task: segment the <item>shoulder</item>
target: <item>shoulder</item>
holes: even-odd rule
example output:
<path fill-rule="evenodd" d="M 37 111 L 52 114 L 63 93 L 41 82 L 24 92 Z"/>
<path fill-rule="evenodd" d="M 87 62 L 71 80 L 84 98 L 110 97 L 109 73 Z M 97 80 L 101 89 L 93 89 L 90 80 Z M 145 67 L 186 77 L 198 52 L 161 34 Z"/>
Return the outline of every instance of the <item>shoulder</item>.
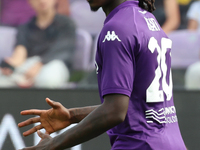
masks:
<path fill-rule="evenodd" d="M 32 17 L 34 18 L 30 18 L 32 19 L 27 22 L 21 25 L 20 25 L 17 27 L 18 31 L 19 32 L 23 32 L 21 31 L 26 32 L 27 32 L 27 30 L 33 29 L 33 28 L 35 25 L 35 17 Z"/>
<path fill-rule="evenodd" d="M 127 36 L 133 33 L 133 31 L 132 33 L 134 26 L 135 28 L 135 24 L 133 16 L 133 12 L 130 9 L 125 11 L 121 10 L 113 16 L 112 17 L 108 16 L 108 19 L 107 17 L 104 25 L 104 26 L 102 30 L 102 33 L 107 33 L 109 31 L 115 31 L 115 33 L 121 34 L 121 36 L 125 35 Z"/>
<path fill-rule="evenodd" d="M 137 37 L 142 32 L 147 32 L 149 29 L 150 24 L 153 28 L 152 31 L 155 27 L 155 31 L 156 29 L 158 30 L 159 26 L 155 18 L 152 13 L 150 13 L 142 9 L 138 8 L 139 9 L 128 10 L 128 14 L 126 10 L 127 15 L 124 15 L 120 16 L 120 14 L 115 15 L 114 17 L 107 22 L 105 24 L 103 28 L 102 32 L 113 31 L 117 32 L 123 36 L 133 36 Z"/>
<path fill-rule="evenodd" d="M 130 36 L 134 33 L 132 33 L 131 29 L 130 29 L 126 27 L 124 27 L 124 25 L 119 22 L 111 22 L 107 24 L 103 27 L 103 28 L 100 35 L 100 40 L 103 41 L 117 41 L 122 42 L 120 41 L 124 42 L 127 41 L 128 37 L 132 37 Z"/>

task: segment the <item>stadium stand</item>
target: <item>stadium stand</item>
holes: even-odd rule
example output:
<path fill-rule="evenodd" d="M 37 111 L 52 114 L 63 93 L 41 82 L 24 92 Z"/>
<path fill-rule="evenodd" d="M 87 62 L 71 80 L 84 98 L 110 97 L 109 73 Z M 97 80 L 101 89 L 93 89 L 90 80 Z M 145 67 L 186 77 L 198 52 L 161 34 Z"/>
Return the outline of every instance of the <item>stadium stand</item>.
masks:
<path fill-rule="evenodd" d="M 6 57 L 10 56 L 13 50 L 13 48 L 15 44 L 17 31 L 16 28 L 12 27 L 2 26 L 0 26 L 0 61 L 5 57 Z"/>
<path fill-rule="evenodd" d="M 77 27 L 85 30 L 89 32 L 90 34 L 95 36 L 96 35 L 99 33 L 103 26 L 103 22 L 104 22 L 106 16 L 105 15 L 102 10 L 103 9 L 100 9 L 96 12 L 92 12 L 90 9 L 88 4 L 87 1 L 74 1 L 76 2 L 72 2 L 70 6 L 72 20 L 73 19 L 77 25 Z M 82 11 L 77 11 L 77 10 L 81 10 Z"/>
<path fill-rule="evenodd" d="M 198 61 L 199 59 L 200 53 L 199 55 L 200 47 L 199 43 L 200 41 L 200 32 L 194 32 L 187 30 L 178 30 L 169 34 L 169 38 L 173 41 L 172 50 L 172 75 L 173 79 L 174 87 L 181 88 L 183 88 L 185 83 L 185 79 L 184 78 L 187 67 L 193 63 Z"/>

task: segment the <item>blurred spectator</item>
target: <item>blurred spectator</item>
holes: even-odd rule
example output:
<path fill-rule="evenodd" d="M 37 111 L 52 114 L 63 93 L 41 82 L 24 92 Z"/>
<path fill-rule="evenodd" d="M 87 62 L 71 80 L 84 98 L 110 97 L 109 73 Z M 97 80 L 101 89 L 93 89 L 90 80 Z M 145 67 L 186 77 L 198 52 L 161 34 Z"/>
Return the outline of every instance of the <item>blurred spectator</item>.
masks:
<path fill-rule="evenodd" d="M 186 71 L 185 76 L 185 88 L 189 90 L 193 90 L 196 89 L 200 90 L 200 61 L 197 62 L 189 66 Z"/>
<path fill-rule="evenodd" d="M 178 0 L 179 7 L 181 15 L 181 21 L 180 25 L 178 29 L 187 29 L 188 21 L 187 15 L 186 15 L 191 4 L 194 0 Z"/>
<path fill-rule="evenodd" d="M 156 10 L 153 13 L 157 19 L 159 23 L 163 29 L 167 34 L 174 30 L 178 28 L 180 23 L 180 13 L 178 4 L 176 0 L 156 0 L 155 3 Z"/>
<path fill-rule="evenodd" d="M 57 0 L 57 3 L 56 8 L 58 13 L 60 14 L 69 16 L 70 14 L 70 5 L 69 7 L 70 3 L 69 5 L 69 0 Z"/>
<path fill-rule="evenodd" d="M 197 2 L 193 2 L 190 7 L 187 13 L 188 21 L 188 29 L 191 30 L 195 30 L 200 29 L 200 1 L 195 1 Z"/>
<path fill-rule="evenodd" d="M 4 25 L 13 26 L 17 26 L 25 23 L 30 20 L 34 15 L 35 17 L 35 12 L 30 6 L 28 3 L 28 0 L 1 0 L 1 24 Z M 70 15 L 69 4 L 68 0 L 57 0 L 57 4 L 55 6 L 58 13 L 65 15 Z"/>
<path fill-rule="evenodd" d="M 68 17 L 57 14 L 54 6 L 56 5 L 56 0 L 29 0 L 30 4 L 36 12 L 37 15 L 31 21 L 26 24 L 20 26 L 18 30 L 17 41 L 16 46 L 14 52 L 12 56 L 4 59 L 1 70 L 0 81 L 0 86 L 3 87 L 15 86 L 17 85 L 21 87 L 29 87 L 33 86 L 37 87 L 52 88 L 58 87 L 68 80 L 70 75 L 69 71 L 70 69 L 70 65 L 74 49 L 75 49 L 75 26 L 72 20 Z"/>
<path fill-rule="evenodd" d="M 196 89 L 200 90 L 200 61 L 199 61 L 192 64 L 186 69 L 185 78 L 185 88 L 188 89 Z M 197 2 L 193 2 L 190 7 L 187 14 L 188 20 L 188 29 L 194 31 L 199 30 L 200 28 L 200 1 L 195 1 Z M 199 34 L 199 42 L 200 40 L 200 33 L 199 31 L 194 33 Z"/>
<path fill-rule="evenodd" d="M 94 12 L 90 10 L 90 7 L 87 1 L 85 0 L 77 0 L 79 1 L 72 2 L 70 6 L 71 10 L 71 16 L 75 22 L 78 27 L 79 28 L 83 29 L 90 33 L 93 37 L 96 37 L 100 32 L 102 28 L 106 17 L 105 14 L 102 9 L 97 10 L 99 11 Z M 81 10 L 82 11 L 77 11 L 77 10 Z"/>

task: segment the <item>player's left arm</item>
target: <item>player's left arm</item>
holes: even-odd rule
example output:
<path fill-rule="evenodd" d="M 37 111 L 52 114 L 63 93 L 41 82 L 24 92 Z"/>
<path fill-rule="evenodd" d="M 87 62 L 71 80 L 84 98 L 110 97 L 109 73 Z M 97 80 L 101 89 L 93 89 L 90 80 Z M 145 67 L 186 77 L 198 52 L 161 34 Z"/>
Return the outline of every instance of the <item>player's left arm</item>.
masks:
<path fill-rule="evenodd" d="M 39 136 L 44 140 L 41 142 L 36 146 L 29 148 L 25 148 L 22 150 L 33 150 L 43 148 L 43 150 L 52 150 L 56 149 L 57 150 L 71 147 L 89 140 L 103 133 L 124 121 L 127 112 L 129 101 L 129 97 L 125 95 L 117 94 L 109 94 L 111 95 L 106 95 L 104 98 L 104 103 L 94 110 L 77 125 L 63 133 L 54 138 L 50 138 L 49 136 L 39 132 Z"/>

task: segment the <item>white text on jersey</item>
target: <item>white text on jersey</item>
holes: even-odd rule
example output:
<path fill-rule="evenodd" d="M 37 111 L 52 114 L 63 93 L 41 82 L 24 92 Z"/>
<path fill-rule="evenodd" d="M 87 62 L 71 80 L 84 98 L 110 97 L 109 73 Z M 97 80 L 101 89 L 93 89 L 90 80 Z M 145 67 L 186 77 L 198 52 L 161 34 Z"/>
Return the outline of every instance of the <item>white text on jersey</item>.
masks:
<path fill-rule="evenodd" d="M 154 31 L 160 31 L 160 28 L 157 22 L 156 22 L 154 18 L 148 18 L 144 17 L 144 18 L 147 23 L 149 30 Z"/>
<path fill-rule="evenodd" d="M 107 39 L 107 41 L 115 41 L 117 39 L 120 43 L 121 41 L 117 35 L 116 36 L 115 31 L 112 31 L 112 35 L 110 31 L 108 31 L 106 36 L 105 37 L 103 41 L 104 43 Z"/>
<path fill-rule="evenodd" d="M 96 73 L 97 75 L 98 73 L 99 68 L 97 62 L 95 61 Z"/>
<path fill-rule="evenodd" d="M 178 122 L 178 120 L 176 114 L 176 110 L 174 106 L 169 107 L 161 108 L 160 110 L 156 111 L 152 109 L 148 110 L 145 112 L 146 114 L 147 123 L 152 123 L 156 121 L 157 122 L 161 124 L 164 123 L 174 123 Z"/>
<path fill-rule="evenodd" d="M 140 13 L 145 14 L 148 12 L 146 11 L 141 11 L 139 10 Z"/>

